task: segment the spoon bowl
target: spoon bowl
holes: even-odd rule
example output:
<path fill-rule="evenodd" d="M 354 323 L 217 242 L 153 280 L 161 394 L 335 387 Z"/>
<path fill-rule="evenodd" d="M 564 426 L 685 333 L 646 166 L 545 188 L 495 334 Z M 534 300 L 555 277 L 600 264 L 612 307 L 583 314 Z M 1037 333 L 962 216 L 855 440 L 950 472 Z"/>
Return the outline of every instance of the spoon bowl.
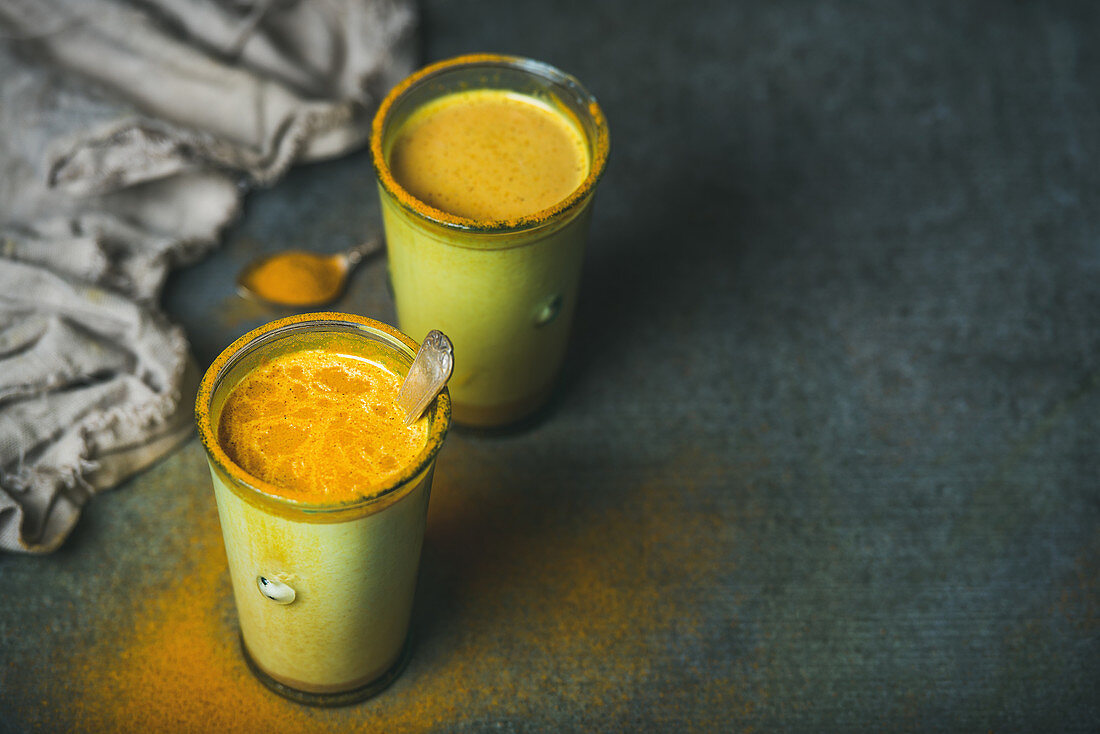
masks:
<path fill-rule="evenodd" d="M 337 299 L 343 292 L 351 270 L 367 257 L 381 251 L 381 239 L 374 238 L 343 252 L 332 254 L 324 254 L 300 250 L 289 250 L 262 257 L 248 264 L 239 274 L 237 280 L 238 289 L 243 295 L 278 306 L 305 307 L 321 306 Z"/>

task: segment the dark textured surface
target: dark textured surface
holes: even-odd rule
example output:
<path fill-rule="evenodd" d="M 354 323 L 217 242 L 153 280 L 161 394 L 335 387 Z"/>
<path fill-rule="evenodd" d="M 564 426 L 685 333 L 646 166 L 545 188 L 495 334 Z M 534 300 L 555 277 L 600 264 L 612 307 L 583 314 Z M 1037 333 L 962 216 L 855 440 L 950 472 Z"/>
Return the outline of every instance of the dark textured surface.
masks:
<path fill-rule="evenodd" d="M 1100 335 L 1100 7 L 1093 3 L 676 3 L 657 10 L 630 3 L 428 3 L 424 10 L 424 61 L 480 49 L 516 53 L 551 62 L 581 78 L 603 104 L 612 129 L 612 157 L 598 197 L 578 319 L 561 388 L 542 420 L 507 435 L 454 432 L 439 460 L 414 621 L 415 657 L 398 684 L 370 703 L 337 711 L 300 711 L 253 684 L 233 648 L 231 605 L 208 478 L 198 440 L 91 506 L 69 543 L 50 558 L 0 557 L 0 730 L 133 727 L 134 717 L 73 700 L 171 698 L 183 710 L 214 706 L 202 721 L 213 728 L 430 730 L 1095 731 L 1100 721 Z M 361 154 L 300 169 L 272 190 L 255 193 L 221 252 L 171 280 L 165 307 L 186 328 L 203 367 L 238 334 L 277 315 L 236 299 L 231 288 L 236 269 L 258 252 L 292 246 L 330 251 L 346 247 L 380 224 L 369 159 Z M 153 632 L 141 632 L 148 604 L 191 605 L 213 633 L 191 637 L 196 659 L 221 661 L 192 684 L 103 674 L 103 665 L 150 667 L 135 643 L 192 634 L 166 612 Z M 393 321 L 382 260 L 363 265 L 338 308 Z M 150 717 L 157 730 L 187 729 L 192 720 Z M 252 714 L 218 718 L 223 698 Z"/>

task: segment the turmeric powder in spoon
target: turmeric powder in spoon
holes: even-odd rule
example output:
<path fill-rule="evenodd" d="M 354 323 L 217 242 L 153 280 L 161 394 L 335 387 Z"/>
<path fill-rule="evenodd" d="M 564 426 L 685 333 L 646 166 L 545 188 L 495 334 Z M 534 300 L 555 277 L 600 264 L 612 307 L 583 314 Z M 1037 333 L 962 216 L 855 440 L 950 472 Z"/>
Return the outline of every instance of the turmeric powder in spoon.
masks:
<path fill-rule="evenodd" d="M 237 283 L 242 292 L 272 304 L 298 307 L 317 306 L 332 302 L 343 293 L 350 270 L 367 256 L 380 250 L 380 240 L 374 239 L 345 252 L 328 255 L 299 250 L 289 250 L 259 259 L 248 265 L 240 274 Z"/>

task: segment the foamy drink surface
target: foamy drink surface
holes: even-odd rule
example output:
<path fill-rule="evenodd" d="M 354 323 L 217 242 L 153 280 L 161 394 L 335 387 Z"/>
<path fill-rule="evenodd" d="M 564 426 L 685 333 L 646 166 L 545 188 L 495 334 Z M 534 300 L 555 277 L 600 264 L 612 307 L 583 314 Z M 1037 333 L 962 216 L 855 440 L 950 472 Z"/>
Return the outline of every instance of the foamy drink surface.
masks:
<path fill-rule="evenodd" d="M 508 220 L 530 215 L 553 206 L 572 194 L 589 174 L 589 158 L 584 138 L 564 116 L 531 97 L 500 90 L 474 90 L 450 94 L 435 100 L 415 111 L 396 134 L 388 160 L 394 179 L 415 198 L 449 214 L 480 221 Z"/>
<path fill-rule="evenodd" d="M 372 494 L 385 486 L 418 457 L 427 442 L 427 419 L 406 427 L 396 398 L 402 378 L 379 364 L 363 358 L 324 349 L 311 349 L 284 354 L 254 369 L 235 386 L 227 398 L 219 420 L 218 441 L 230 458 L 248 473 L 277 487 L 280 495 L 305 502 L 340 502 Z"/>

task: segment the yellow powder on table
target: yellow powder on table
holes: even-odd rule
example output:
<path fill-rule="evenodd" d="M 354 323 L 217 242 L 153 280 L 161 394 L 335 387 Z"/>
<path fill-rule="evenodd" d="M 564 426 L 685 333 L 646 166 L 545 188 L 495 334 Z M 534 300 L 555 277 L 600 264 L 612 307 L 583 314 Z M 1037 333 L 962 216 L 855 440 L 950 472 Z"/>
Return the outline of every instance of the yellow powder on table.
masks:
<path fill-rule="evenodd" d="M 287 498 L 338 502 L 364 496 L 383 487 L 414 461 L 427 442 L 427 422 L 422 420 L 405 427 L 403 413 L 395 401 L 402 378 L 373 361 L 324 349 L 314 349 L 285 354 L 253 370 L 234 387 L 227 398 L 220 417 L 217 439 L 230 458 L 248 473 L 277 487 Z"/>
<path fill-rule="evenodd" d="M 501 448 L 458 436 L 457 448 L 433 491 L 423 589 L 413 633 L 418 644 L 412 663 L 395 685 L 362 705 L 333 709 L 310 708 L 279 698 L 251 675 L 241 655 L 219 524 L 207 489 L 184 492 L 182 531 L 157 579 L 141 579 L 118 611 L 96 627 L 88 626 L 78 645 L 61 649 L 50 663 L 52 686 L 42 693 L 42 730 L 104 731 L 335 732 L 360 731 L 423 732 L 459 729 L 464 722 L 495 721 L 520 727 L 536 713 L 547 728 L 555 722 L 548 700 L 566 717 L 595 729 L 616 729 L 650 716 L 682 731 L 750 730 L 758 705 L 768 710 L 767 669 L 775 664 L 774 651 L 748 631 L 736 632 L 743 594 L 733 594 L 727 616 L 731 639 L 746 642 L 746 650 L 716 669 L 698 671 L 690 686 L 658 666 L 673 665 L 665 645 L 700 649 L 716 640 L 702 604 L 734 570 L 728 527 L 759 520 L 759 489 L 745 488 L 745 504 L 724 505 L 718 513 L 704 507 L 707 483 L 726 479 L 728 470 L 714 468 L 702 479 L 681 484 L 689 464 L 695 472 L 708 458 L 691 452 L 653 469 L 659 476 L 640 484 L 629 503 L 598 513 L 585 503 L 548 504 L 554 486 L 519 493 L 490 478 L 508 476 L 498 460 Z M 189 488 L 205 482 L 202 454 L 196 441 L 174 459 Z M 14 673 L 7 681 L 13 691 L 24 678 Z M 192 590 L 185 597 L 172 589 Z"/>
<path fill-rule="evenodd" d="M 481 221 L 506 220 L 532 214 L 557 204 L 578 188 L 589 172 L 588 151 L 581 133 L 561 114 L 533 98 L 497 90 L 475 90 L 447 95 L 425 105 L 411 116 L 398 131 L 387 159 L 394 177 L 410 194 L 431 206 L 451 214 Z"/>

